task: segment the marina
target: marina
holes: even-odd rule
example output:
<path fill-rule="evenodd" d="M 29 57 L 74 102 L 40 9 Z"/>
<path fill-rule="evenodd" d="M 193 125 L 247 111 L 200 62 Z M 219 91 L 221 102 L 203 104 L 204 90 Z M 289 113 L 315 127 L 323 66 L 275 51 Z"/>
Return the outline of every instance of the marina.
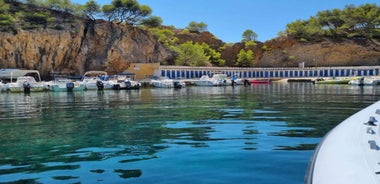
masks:
<path fill-rule="evenodd" d="M 244 68 L 222 67 L 195 67 L 173 66 L 159 66 L 159 69 L 152 71 L 154 73 L 141 73 L 138 75 L 151 76 L 150 78 L 142 78 L 135 80 L 135 74 L 131 71 L 114 75 L 109 75 L 104 71 L 87 71 L 78 81 L 78 77 L 68 76 L 50 81 L 41 81 L 41 76 L 37 70 L 9 69 L 0 69 L 1 91 L 15 92 L 56 91 L 72 91 L 75 85 L 75 91 L 82 90 L 102 90 L 139 89 L 143 87 L 174 88 L 181 88 L 192 85 L 199 86 L 221 86 L 242 85 L 269 84 L 272 82 L 311 82 L 314 84 L 347 84 L 361 86 L 372 86 L 380 83 L 380 78 L 379 76 L 380 66 L 358 67 L 323 67 L 301 68 Z M 18 83 L 16 79 L 20 79 Z"/>
<path fill-rule="evenodd" d="M 188 86 L 182 89 L 168 88 L 143 88 L 139 90 L 93 90 L 70 93 L 4 93 L 0 94 L 0 161 L 0 182 L 77 183 L 210 183 L 272 183 L 303 184 L 309 161 L 317 145 L 330 130 L 350 116 L 379 100 L 380 86 L 325 85 L 314 85 L 310 83 L 272 83 L 263 85 L 206 87 Z"/>

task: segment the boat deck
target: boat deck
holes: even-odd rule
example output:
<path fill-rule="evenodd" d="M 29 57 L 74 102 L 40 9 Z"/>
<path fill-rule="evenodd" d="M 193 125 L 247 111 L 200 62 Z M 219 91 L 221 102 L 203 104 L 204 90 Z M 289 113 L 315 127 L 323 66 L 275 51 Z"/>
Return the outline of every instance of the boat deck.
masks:
<path fill-rule="evenodd" d="M 361 183 L 370 184 L 380 184 L 380 124 L 374 120 L 375 126 L 367 124 L 371 119 L 371 117 L 380 120 L 380 101 L 372 105 L 351 116 L 328 133 L 318 146 L 310 163 L 305 183 L 310 184 L 335 184 L 339 183 L 350 184 L 357 184 Z"/>

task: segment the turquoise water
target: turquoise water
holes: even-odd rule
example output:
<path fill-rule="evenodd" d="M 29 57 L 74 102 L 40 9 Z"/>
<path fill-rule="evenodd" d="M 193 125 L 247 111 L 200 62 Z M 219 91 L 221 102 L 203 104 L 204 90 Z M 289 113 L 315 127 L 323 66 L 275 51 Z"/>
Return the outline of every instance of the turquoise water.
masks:
<path fill-rule="evenodd" d="M 61 92 L 53 93 L 33 93 L 29 95 L 5 93 L 0 94 L 0 183 L 12 182 L 47 183 L 260 183 L 273 183 L 292 184 L 303 183 L 308 162 L 316 145 L 329 130 L 354 113 L 380 99 L 380 87 L 358 87 L 339 85 L 313 85 L 309 83 L 274 84 L 270 85 L 259 85 L 247 87 L 189 87 L 182 89 L 143 89 L 136 91 L 90 91 L 70 93 Z"/>

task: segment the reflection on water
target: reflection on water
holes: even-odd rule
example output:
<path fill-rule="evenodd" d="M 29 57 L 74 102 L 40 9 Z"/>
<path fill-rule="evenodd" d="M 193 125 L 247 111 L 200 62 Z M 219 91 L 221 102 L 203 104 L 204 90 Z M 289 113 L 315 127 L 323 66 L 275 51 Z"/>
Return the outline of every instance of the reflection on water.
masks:
<path fill-rule="evenodd" d="M 268 85 L 259 85 L 247 87 L 189 87 L 182 89 L 145 89 L 134 91 L 89 91 L 74 93 L 33 93 L 29 95 L 0 93 L 0 182 L 11 182 L 15 181 L 49 183 L 93 183 L 97 182 L 110 183 L 118 183 L 128 181 L 135 183 L 232 183 L 302 183 L 307 164 L 313 150 L 323 135 L 340 122 L 352 114 L 378 100 L 380 92 L 379 87 L 364 87 L 329 85 L 313 85 L 308 83 L 274 84 Z"/>

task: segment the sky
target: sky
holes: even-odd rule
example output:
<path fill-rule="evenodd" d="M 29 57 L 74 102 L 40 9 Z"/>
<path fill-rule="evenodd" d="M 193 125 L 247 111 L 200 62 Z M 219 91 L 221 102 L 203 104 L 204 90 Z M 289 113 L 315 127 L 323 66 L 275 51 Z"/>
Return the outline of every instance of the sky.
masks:
<path fill-rule="evenodd" d="M 137 0 L 142 5 L 148 5 L 153 10 L 152 15 L 161 17 L 163 21 L 163 25 L 171 25 L 177 28 L 185 28 L 191 21 L 207 23 L 207 30 L 218 38 L 227 43 L 241 42 L 243 32 L 248 29 L 252 30 L 258 35 L 257 40 L 263 42 L 275 38 L 280 31 L 286 31 L 286 24 L 299 20 L 306 20 L 315 15 L 320 11 L 336 9 L 343 9 L 347 5 L 351 5 L 360 6 L 368 3 L 380 5 L 379 0 L 288 0 Z M 99 5 L 111 4 L 112 0 L 95 0 Z M 83 1 L 73 0 L 74 2 L 84 4 Z"/>

